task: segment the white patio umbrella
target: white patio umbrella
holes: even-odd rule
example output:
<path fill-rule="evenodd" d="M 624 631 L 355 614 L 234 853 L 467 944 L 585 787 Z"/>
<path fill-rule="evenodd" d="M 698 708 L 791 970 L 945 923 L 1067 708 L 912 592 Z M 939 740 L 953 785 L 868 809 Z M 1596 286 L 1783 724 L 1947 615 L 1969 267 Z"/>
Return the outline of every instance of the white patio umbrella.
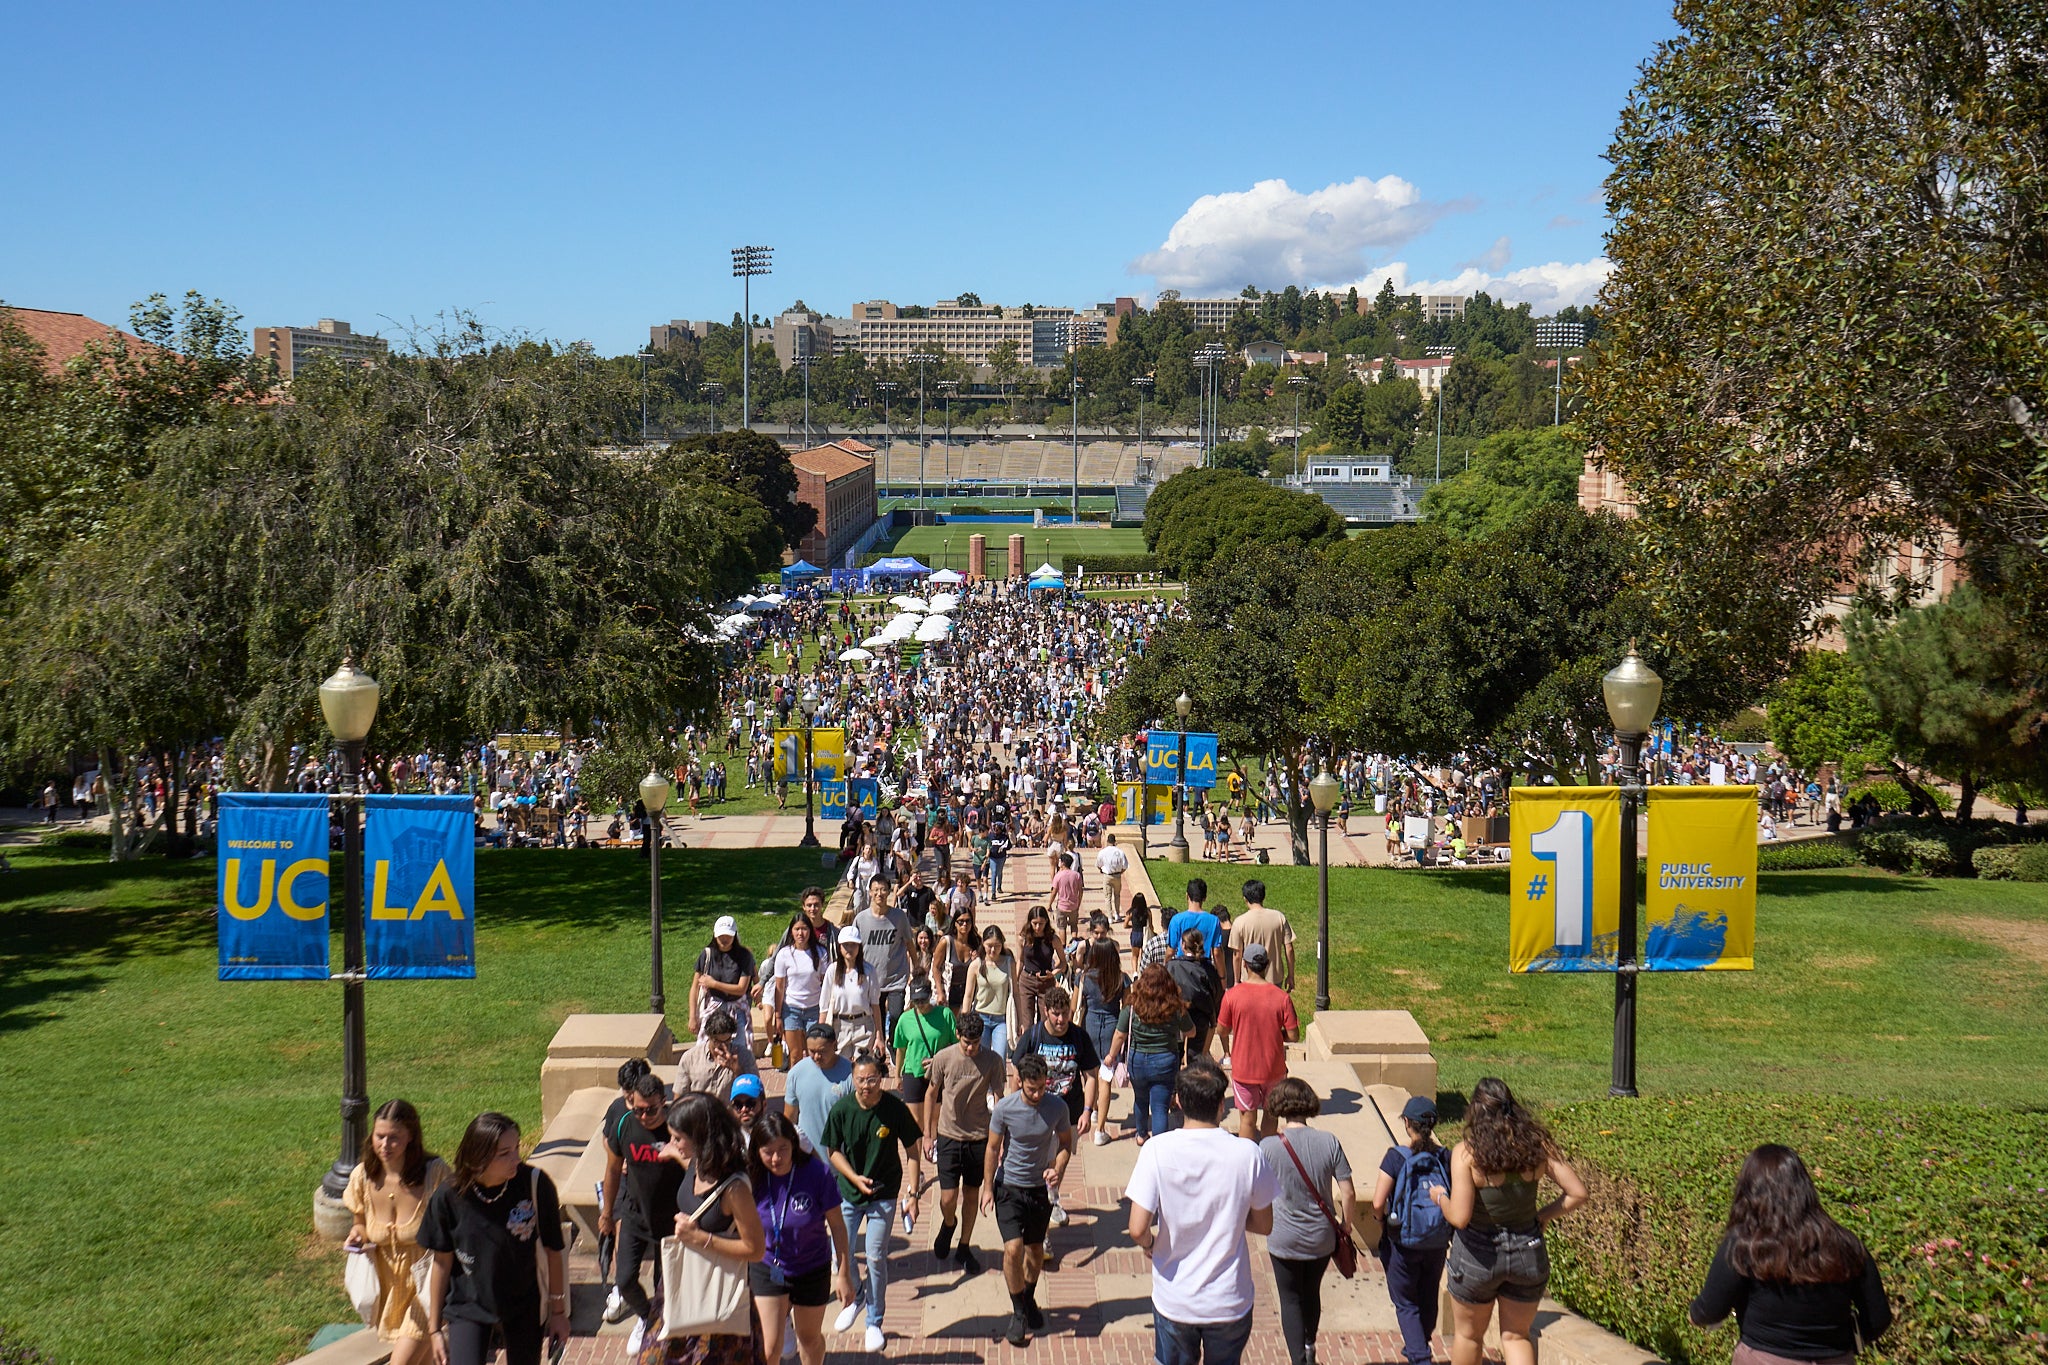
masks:
<path fill-rule="evenodd" d="M 843 651 L 837 656 L 838 662 L 857 662 L 873 660 L 874 656 L 870 651 L 864 648 L 851 648 Z"/>
<path fill-rule="evenodd" d="M 879 647 L 885 647 L 894 641 L 884 634 L 878 633 L 862 640 L 860 643 L 863 648 L 873 649 Z"/>
<path fill-rule="evenodd" d="M 964 576 L 960 572 L 947 569 L 942 569 L 930 577 L 929 582 L 935 585 L 956 585 L 965 582 Z"/>
<path fill-rule="evenodd" d="M 904 609 L 911 609 L 922 610 L 923 604 L 920 599 L 904 594 L 900 594 L 889 599 L 893 605 Z"/>
<path fill-rule="evenodd" d="M 929 603 L 929 612 L 941 614 L 949 613 L 957 609 L 959 605 L 959 598 L 955 595 L 942 593 L 934 596 Z"/>
<path fill-rule="evenodd" d="M 746 612 L 754 614 L 765 614 L 776 609 L 778 604 L 770 601 L 765 598 L 760 598 L 747 603 Z"/>

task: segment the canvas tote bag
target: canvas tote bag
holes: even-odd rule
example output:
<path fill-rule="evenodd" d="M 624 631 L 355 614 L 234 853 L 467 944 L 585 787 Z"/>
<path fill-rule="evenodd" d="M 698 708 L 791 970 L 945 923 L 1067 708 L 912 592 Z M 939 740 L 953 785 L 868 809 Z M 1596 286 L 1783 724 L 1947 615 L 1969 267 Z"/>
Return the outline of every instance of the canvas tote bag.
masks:
<path fill-rule="evenodd" d="M 671 1236 L 661 1241 L 664 1296 L 663 1333 L 665 1338 L 718 1334 L 746 1336 L 752 1334 L 750 1293 L 745 1265 L 720 1255 L 700 1251 Z M 701 1219 L 739 1177 L 734 1175 L 719 1183 L 695 1210 L 692 1220 Z"/>

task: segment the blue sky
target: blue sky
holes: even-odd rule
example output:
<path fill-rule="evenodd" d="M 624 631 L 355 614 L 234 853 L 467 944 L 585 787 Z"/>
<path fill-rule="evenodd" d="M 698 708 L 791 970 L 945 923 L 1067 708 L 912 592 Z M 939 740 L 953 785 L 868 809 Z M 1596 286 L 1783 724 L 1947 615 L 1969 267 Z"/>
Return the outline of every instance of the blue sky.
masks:
<path fill-rule="evenodd" d="M 667 317 L 729 317 L 741 306 L 728 249 L 747 242 L 776 247 L 775 275 L 755 284 L 757 313 L 801 299 L 829 313 L 871 296 L 918 303 L 972 289 L 990 301 L 1084 305 L 1123 294 L 1234 292 L 1243 285 L 1444 284 L 1548 304 L 1588 300 L 1603 271 L 1602 155 L 1638 66 L 1673 29 L 1667 6 L 1650 1 L 1555 5 L 1354 3 L 1260 8 L 1200 5 L 380 5 L 10 6 L 9 134 L 0 149 L 0 300 L 119 321 L 145 293 L 194 289 L 229 300 L 251 325 L 305 324 L 328 315 L 395 337 L 447 308 L 472 308 L 493 324 L 628 352 Z"/>

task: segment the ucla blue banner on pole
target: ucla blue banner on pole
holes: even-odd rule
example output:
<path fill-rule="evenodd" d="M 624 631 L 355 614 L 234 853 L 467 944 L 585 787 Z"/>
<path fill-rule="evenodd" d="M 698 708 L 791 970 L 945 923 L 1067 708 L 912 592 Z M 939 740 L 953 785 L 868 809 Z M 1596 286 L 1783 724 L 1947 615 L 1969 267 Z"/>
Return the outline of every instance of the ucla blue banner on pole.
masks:
<path fill-rule="evenodd" d="M 1649 970 L 1753 970 L 1758 863 L 1756 787 L 1730 786 L 1652 788 L 1648 795 L 1649 838 L 1645 967 Z"/>
<path fill-rule="evenodd" d="M 1219 756 L 1219 741 L 1216 735 L 1189 732 L 1186 736 L 1186 764 L 1185 785 L 1191 788 L 1207 788 L 1216 785 Z M 1146 781 L 1149 785 L 1175 785 L 1181 736 L 1178 731 L 1155 731 L 1148 733 Z"/>
<path fill-rule="evenodd" d="M 864 819 L 872 821 L 879 814 L 880 793 L 878 780 L 874 778 L 848 778 L 847 782 L 848 804 L 859 807 Z"/>
<path fill-rule="evenodd" d="M 848 781 L 842 778 L 833 780 L 820 780 L 815 783 L 818 805 L 818 817 L 822 819 L 845 819 L 847 814 Z"/>
<path fill-rule="evenodd" d="M 219 798 L 217 897 L 219 980 L 325 979 L 329 978 L 329 830 L 326 799 L 323 795 L 224 793 Z"/>
<path fill-rule="evenodd" d="M 474 809 L 470 796 L 370 796 L 365 798 L 365 943 L 368 974 L 372 979 L 469 978 L 475 977 L 474 900 Z"/>

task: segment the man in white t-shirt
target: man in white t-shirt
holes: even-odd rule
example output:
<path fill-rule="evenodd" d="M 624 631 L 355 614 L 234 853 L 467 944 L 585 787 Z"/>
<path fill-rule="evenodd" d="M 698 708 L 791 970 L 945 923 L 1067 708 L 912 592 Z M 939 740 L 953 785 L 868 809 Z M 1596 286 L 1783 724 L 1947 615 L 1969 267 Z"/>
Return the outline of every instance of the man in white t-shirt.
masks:
<path fill-rule="evenodd" d="M 1105 842 L 1097 857 L 1098 871 L 1104 876 L 1108 914 L 1113 922 L 1122 922 L 1122 878 L 1129 865 L 1127 854 L 1118 845 L 1115 833 L 1105 835 Z"/>
<path fill-rule="evenodd" d="M 1174 1087 L 1186 1122 L 1184 1128 L 1155 1136 L 1140 1150 L 1127 1192 L 1132 1204 L 1128 1234 L 1151 1259 L 1156 1361 L 1161 1365 L 1237 1365 L 1252 1332 L 1253 1282 L 1246 1234 L 1271 1232 L 1278 1181 L 1256 1144 L 1242 1141 L 1219 1128 L 1227 1081 L 1219 1065 L 1200 1055 L 1181 1069 Z"/>

